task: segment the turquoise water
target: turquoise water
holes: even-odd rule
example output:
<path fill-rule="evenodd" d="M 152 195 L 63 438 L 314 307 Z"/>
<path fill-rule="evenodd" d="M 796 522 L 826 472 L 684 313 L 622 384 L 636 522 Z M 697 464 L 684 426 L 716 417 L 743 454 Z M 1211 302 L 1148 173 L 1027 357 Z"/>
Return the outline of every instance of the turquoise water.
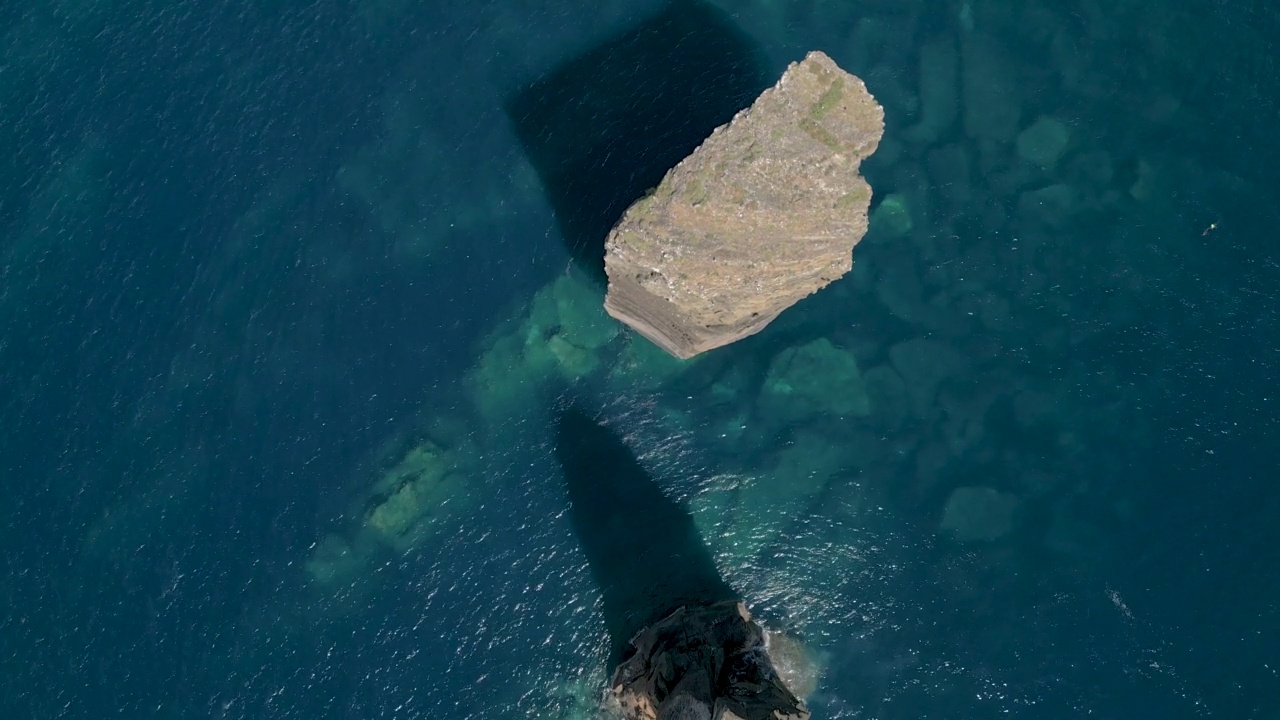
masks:
<path fill-rule="evenodd" d="M 611 648 L 599 580 L 576 531 L 552 428 L 568 402 L 608 422 L 668 499 L 688 513 L 721 577 L 767 626 L 804 642 L 815 660 L 814 716 L 847 718 L 1280 717 L 1277 375 L 1280 162 L 1276 10 L 1208 2 L 817 2 L 430 4 L 369 0 L 303 5 L 62 1 L 0 10 L 0 481 L 1 715 L 16 718 L 595 717 Z M 790 310 L 759 335 L 685 365 L 670 361 L 602 315 L 594 244 L 616 210 L 808 49 L 821 49 L 864 80 L 886 109 L 885 141 L 863 170 L 874 188 L 873 224 L 847 277 Z"/>

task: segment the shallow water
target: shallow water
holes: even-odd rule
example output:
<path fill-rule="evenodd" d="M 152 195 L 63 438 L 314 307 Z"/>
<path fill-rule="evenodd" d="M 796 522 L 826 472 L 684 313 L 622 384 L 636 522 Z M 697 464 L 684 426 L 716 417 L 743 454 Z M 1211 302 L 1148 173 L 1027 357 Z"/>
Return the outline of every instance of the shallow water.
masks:
<path fill-rule="evenodd" d="M 1208 3 L 802 2 L 723 0 L 718 11 L 679 3 L 664 26 L 659 3 L 419 5 L 382 0 L 307 5 L 120 2 L 0 7 L 0 422 L 1 540 L 0 705 L 6 717 L 589 717 L 599 714 L 610 648 L 600 593 L 574 528 L 550 427 L 568 401 L 587 408 L 619 433 L 661 490 L 690 513 L 721 575 L 766 625 L 803 640 L 820 660 L 814 717 L 1271 717 L 1280 712 L 1277 593 L 1277 279 L 1277 53 L 1280 13 Z M 862 77 L 886 109 L 886 141 L 864 168 L 879 207 L 893 196 L 913 225 L 877 224 L 857 248 L 853 273 L 787 312 L 763 333 L 683 367 L 666 361 L 602 315 L 590 231 L 731 107 L 813 47 Z M 604 62 L 595 75 L 556 72 L 644 30 L 634 55 L 657 78 L 641 92 Z M 692 21 L 703 54 L 722 48 L 733 75 L 678 77 L 700 54 L 681 52 Z M 830 365 L 814 396 L 780 368 L 798 347 Z M 551 87 L 577 107 L 569 128 L 520 111 Z M 648 122 L 627 103 L 656 107 L 683 92 L 707 104 Z M 540 139 L 550 126 L 573 137 L 611 138 L 618 153 Z M 826 401 L 863 392 L 869 412 L 835 417 Z"/>

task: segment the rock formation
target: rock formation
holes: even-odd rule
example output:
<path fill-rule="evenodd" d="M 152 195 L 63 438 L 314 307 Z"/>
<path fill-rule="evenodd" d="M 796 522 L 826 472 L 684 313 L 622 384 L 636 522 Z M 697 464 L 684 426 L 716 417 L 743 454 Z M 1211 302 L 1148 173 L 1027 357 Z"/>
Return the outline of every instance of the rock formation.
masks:
<path fill-rule="evenodd" d="M 807 720 L 809 712 L 778 675 L 762 628 L 753 621 L 735 591 L 722 578 L 687 509 L 664 494 L 614 428 L 584 413 L 576 403 L 559 411 L 555 452 L 565 476 L 571 527 L 581 543 L 592 576 L 600 587 L 602 612 L 611 640 L 610 663 L 617 663 L 611 685 L 613 698 L 627 720 Z M 783 669 L 798 682 L 815 676 L 815 665 L 784 640 L 776 648 Z"/>
<path fill-rule="evenodd" d="M 792 304 L 832 282 L 851 268 L 851 249 L 866 232 L 871 189 L 858 172 L 861 161 L 875 150 L 883 133 L 883 111 L 860 80 L 840 69 L 827 55 L 813 51 L 801 62 L 791 64 L 778 82 L 726 125 L 717 128 L 701 146 L 669 172 L 655 190 L 628 209 L 606 239 L 607 311 L 677 357 L 686 358 L 756 333 Z"/>
<path fill-rule="evenodd" d="M 626 720 L 807 720 L 811 715 L 779 677 L 766 650 L 764 631 L 752 620 L 743 603 L 723 602 L 707 606 L 683 607 L 637 634 L 632 641 L 633 654 L 616 669 L 611 686 Z"/>

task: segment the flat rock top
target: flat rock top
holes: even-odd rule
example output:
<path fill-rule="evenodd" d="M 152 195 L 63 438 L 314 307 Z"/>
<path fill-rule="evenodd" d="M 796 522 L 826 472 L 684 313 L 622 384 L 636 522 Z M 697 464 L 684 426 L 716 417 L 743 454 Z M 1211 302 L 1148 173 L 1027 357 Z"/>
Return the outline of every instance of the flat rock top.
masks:
<path fill-rule="evenodd" d="M 786 308 L 838 278 L 851 268 L 851 248 L 866 232 L 871 189 L 858 172 L 861 161 L 875 151 L 883 132 L 883 112 L 860 79 L 842 70 L 824 53 L 811 52 L 802 62 L 790 64 L 778 83 L 709 137 L 696 151 L 670 171 L 653 193 L 631 205 L 607 238 L 605 264 L 610 283 L 605 310 L 677 357 L 686 358 L 757 332 Z"/>

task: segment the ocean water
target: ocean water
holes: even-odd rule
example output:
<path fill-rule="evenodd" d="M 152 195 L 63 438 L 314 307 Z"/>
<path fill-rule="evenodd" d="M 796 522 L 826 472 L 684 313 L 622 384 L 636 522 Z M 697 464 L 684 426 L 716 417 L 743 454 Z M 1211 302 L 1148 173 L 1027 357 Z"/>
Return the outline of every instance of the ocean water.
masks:
<path fill-rule="evenodd" d="M 612 651 L 609 588 L 652 576 L 731 588 L 765 625 L 807 647 L 815 718 L 1280 718 L 1280 432 L 1280 255 L 1275 242 L 1280 192 L 1280 12 L 1260 3 L 740 0 L 588 3 L 342 1 L 311 3 L 52 2 L 0 4 L 0 222 L 0 716 L 7 718 L 609 718 L 603 695 Z M 811 48 L 862 77 L 886 109 L 885 141 L 863 168 L 874 189 L 872 230 L 856 249 L 854 272 L 785 313 L 763 333 L 689 363 L 671 361 L 602 314 L 599 234 L 671 165 Z M 556 426 L 569 407 L 606 427 L 625 447 L 616 465 L 650 493 L 614 511 L 637 548 L 593 552 L 565 457 L 595 457 Z M 689 566 L 641 565 L 674 537 Z"/>

